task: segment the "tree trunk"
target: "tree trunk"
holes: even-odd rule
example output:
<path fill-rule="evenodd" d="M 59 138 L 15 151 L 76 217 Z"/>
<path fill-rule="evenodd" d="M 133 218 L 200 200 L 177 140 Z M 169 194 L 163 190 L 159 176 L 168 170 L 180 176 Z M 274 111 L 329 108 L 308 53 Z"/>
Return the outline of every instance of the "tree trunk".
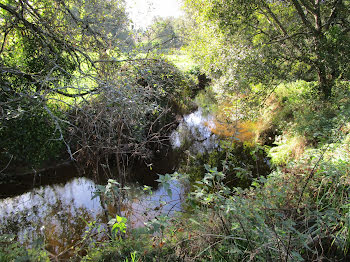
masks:
<path fill-rule="evenodd" d="M 323 42 L 325 41 L 325 37 L 324 36 L 321 32 L 317 32 L 314 36 L 315 49 L 315 53 L 317 57 L 316 64 L 316 68 L 318 76 L 318 84 L 319 84 L 318 88 L 321 93 L 323 100 L 327 100 L 331 97 L 332 91 L 333 81 L 334 83 L 333 78 L 328 76 L 327 67 L 327 61 L 324 56 L 324 51 L 325 53 Z"/>
<path fill-rule="evenodd" d="M 317 69 L 318 76 L 319 88 L 324 99 L 327 100 L 331 97 L 332 91 L 332 89 L 334 82 L 333 80 L 328 78 L 326 72 L 325 66 L 324 65 L 320 65 Z"/>

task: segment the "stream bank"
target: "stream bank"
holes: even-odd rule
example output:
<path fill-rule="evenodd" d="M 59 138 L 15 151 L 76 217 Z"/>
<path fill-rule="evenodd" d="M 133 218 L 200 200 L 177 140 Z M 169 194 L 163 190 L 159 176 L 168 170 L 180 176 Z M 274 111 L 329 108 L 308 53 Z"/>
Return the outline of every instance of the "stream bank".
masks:
<path fill-rule="evenodd" d="M 85 235 L 90 223 L 100 224 L 102 228 L 106 229 L 107 220 L 105 214 L 105 208 L 110 215 L 118 213 L 116 207 L 110 204 L 106 207 L 102 204 L 100 196 L 95 194 L 101 187 L 90 177 L 84 177 L 74 165 L 69 164 L 53 170 L 48 171 L 44 174 L 38 173 L 24 181 L 23 185 L 15 189 L 7 185 L 9 191 L 3 190 L 3 198 L 0 202 L 1 209 L 0 216 L 0 233 L 16 235 L 20 242 L 29 244 L 35 239 L 44 238 L 47 250 L 54 254 L 59 254 L 71 246 L 77 244 Z M 143 227 L 145 223 L 157 217 L 164 215 L 170 216 L 176 212 L 182 210 L 182 203 L 188 188 L 175 181 L 171 181 L 169 186 L 172 194 L 168 195 L 168 189 L 158 185 L 157 179 L 159 174 L 164 174 L 183 171 L 192 173 L 192 178 L 201 179 L 195 175 L 205 161 L 216 155 L 216 161 L 220 163 L 226 152 L 220 143 L 220 138 L 212 132 L 215 126 L 215 117 L 209 114 L 206 115 L 199 109 L 193 113 L 184 116 L 177 128 L 170 136 L 171 147 L 165 155 L 158 153 L 153 163 L 146 165 L 142 163 L 137 164 L 132 167 L 128 176 L 133 179 L 127 183 L 127 198 L 123 199 L 120 209 L 122 216 L 127 218 L 129 228 L 136 228 Z M 152 188 L 152 193 L 141 188 L 145 185 Z M 101 177 L 99 183 L 107 184 L 106 178 Z M 17 192 L 17 195 L 6 196 L 6 192 Z M 241 156 L 238 161 L 246 161 Z M 188 162 L 189 157 L 195 160 Z M 25 188 L 31 185 L 32 189 Z M 235 152 L 239 154 L 239 150 Z"/>

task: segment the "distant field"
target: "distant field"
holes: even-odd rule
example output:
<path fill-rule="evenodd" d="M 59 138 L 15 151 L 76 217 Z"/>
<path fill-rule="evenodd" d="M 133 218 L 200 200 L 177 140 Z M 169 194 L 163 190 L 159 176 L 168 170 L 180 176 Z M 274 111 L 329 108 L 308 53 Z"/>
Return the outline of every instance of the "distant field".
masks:
<path fill-rule="evenodd" d="M 180 54 L 170 54 L 164 55 L 164 57 L 175 64 L 180 70 L 184 72 L 188 71 L 193 68 L 196 64 L 194 62 L 189 56 L 189 55 L 178 53 Z"/>

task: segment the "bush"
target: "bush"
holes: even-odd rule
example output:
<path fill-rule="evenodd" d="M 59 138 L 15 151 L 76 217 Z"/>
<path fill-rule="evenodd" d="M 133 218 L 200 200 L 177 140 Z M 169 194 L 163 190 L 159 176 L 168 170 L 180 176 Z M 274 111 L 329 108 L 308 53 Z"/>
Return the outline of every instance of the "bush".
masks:
<path fill-rule="evenodd" d="M 300 156 L 304 151 L 306 146 L 306 142 L 304 137 L 298 136 L 291 137 L 285 136 L 278 136 L 280 137 L 276 137 L 275 143 L 276 145 L 269 150 L 268 154 L 270 158 L 272 164 L 276 166 L 282 166 L 287 164 L 291 160 L 299 158 Z"/>
<path fill-rule="evenodd" d="M 96 171 L 100 163 L 106 166 L 110 164 L 117 166 L 122 158 L 128 156 L 130 160 L 151 161 L 154 152 L 168 145 L 170 132 L 176 127 L 176 114 L 187 106 L 183 93 L 190 84 L 180 71 L 170 64 L 162 60 L 154 59 L 139 60 L 128 65 L 123 65 L 123 70 L 111 66 L 110 70 L 116 70 L 115 75 L 111 74 L 107 85 L 99 87 L 99 94 L 79 104 L 78 110 L 73 110 L 69 120 L 75 125 L 71 129 L 70 135 L 75 143 L 73 148 L 77 152 L 76 157 L 79 162 L 86 166 L 93 167 Z"/>
<path fill-rule="evenodd" d="M 57 127 L 52 115 L 45 109 L 43 103 L 35 99 L 26 99 L 15 103 L 9 104 L 5 112 L 0 120 L 0 148 L 2 153 L 0 157 L 3 166 L 11 159 L 18 164 L 21 164 L 27 166 L 37 166 L 50 159 L 56 158 L 61 154 L 64 147 L 63 141 L 60 140 L 61 134 Z M 54 114 L 62 114 L 53 108 L 49 109 Z M 64 128 L 61 122 L 62 128 L 62 132 L 64 132 Z"/>
<path fill-rule="evenodd" d="M 340 124 L 348 119 L 350 112 L 350 91 L 349 84 L 344 82 L 338 82 L 334 88 L 335 93 L 330 101 L 324 101 L 320 97 L 314 90 L 315 82 L 296 81 L 296 82 L 279 85 L 267 101 L 261 117 L 263 124 L 259 131 L 260 140 L 264 140 L 265 134 L 281 134 L 275 138 L 276 147 L 272 148 L 269 154 L 272 158 L 272 162 L 278 165 L 285 164 L 290 160 L 301 155 L 303 151 L 307 148 L 329 143 L 337 131 L 336 130 Z"/>

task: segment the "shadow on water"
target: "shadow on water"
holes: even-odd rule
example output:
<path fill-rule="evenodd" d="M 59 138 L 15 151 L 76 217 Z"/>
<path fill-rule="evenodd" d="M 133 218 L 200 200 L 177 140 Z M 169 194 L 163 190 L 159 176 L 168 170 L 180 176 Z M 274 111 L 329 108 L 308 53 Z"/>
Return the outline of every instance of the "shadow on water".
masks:
<path fill-rule="evenodd" d="M 50 168 L 44 171 L 39 171 L 33 170 L 27 173 L 8 176 L 8 178 L 6 174 L 0 174 L 0 199 L 9 197 L 14 196 L 25 193 L 35 188 L 47 185 L 58 184 L 64 183 L 68 181 L 73 177 L 81 176 L 78 171 L 74 164 L 68 162 L 62 164 L 59 166 L 54 168 Z"/>
<path fill-rule="evenodd" d="M 94 221 L 105 229 L 107 221 L 100 197 L 92 198 L 98 187 L 92 179 L 80 176 L 74 165 L 64 165 L 59 168 L 42 173 L 37 173 L 31 176 L 21 178 L 23 183 L 4 184 L 0 185 L 1 192 L 0 209 L 0 234 L 15 234 L 20 242 L 26 243 L 39 238 L 44 238 L 47 249 L 54 255 L 65 253 L 63 257 L 69 257 L 70 253 L 66 250 L 80 242 L 88 229 L 87 223 Z M 155 152 L 155 157 L 152 163 L 138 163 L 133 166 L 130 172 L 130 177 L 134 180 L 128 182 L 128 197 L 123 200 L 120 208 L 122 216 L 127 217 L 129 227 L 133 228 L 142 227 L 144 223 L 161 215 L 171 215 L 177 211 L 181 211 L 181 207 L 185 193 L 185 187 L 180 183 L 173 180 L 170 184 L 172 196 L 155 181 L 159 174 L 173 173 L 177 170 L 185 152 L 195 155 L 209 153 L 213 151 L 220 151 L 219 145 L 219 137 L 212 132 L 215 124 L 214 117 L 210 115 L 204 116 L 200 109 L 194 113 L 184 116 L 177 129 L 170 135 L 171 148 L 166 152 Z M 153 188 L 153 194 L 146 193 L 139 185 L 147 185 Z M 107 205 L 108 213 L 113 215 L 117 213 L 115 205 Z M 98 234 L 95 236 L 102 238 L 107 236 Z"/>

